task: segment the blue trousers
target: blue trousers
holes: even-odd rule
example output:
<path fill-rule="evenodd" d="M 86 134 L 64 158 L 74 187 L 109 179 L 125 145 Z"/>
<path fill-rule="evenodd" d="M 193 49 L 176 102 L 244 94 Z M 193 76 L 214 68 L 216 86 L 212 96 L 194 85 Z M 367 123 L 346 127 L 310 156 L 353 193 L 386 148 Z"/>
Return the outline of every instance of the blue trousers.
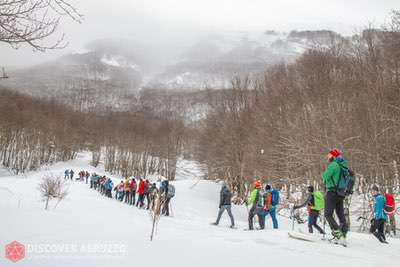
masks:
<path fill-rule="evenodd" d="M 275 207 L 271 207 L 269 211 L 265 211 L 262 213 L 263 221 L 264 226 L 265 224 L 266 216 L 269 214 L 271 217 L 273 223 L 273 227 L 274 229 L 278 229 L 278 222 L 276 216 L 276 209 Z"/>

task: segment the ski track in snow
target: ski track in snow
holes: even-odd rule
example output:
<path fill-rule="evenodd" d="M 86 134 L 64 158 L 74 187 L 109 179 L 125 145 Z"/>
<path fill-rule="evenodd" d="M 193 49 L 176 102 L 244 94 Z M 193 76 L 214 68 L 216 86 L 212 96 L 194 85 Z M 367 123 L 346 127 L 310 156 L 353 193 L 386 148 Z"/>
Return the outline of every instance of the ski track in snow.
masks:
<path fill-rule="evenodd" d="M 104 174 L 103 166 L 96 168 L 89 166 L 90 158 L 89 154 L 83 152 L 76 160 L 56 164 L 25 175 L 14 176 L 5 170 L 0 170 L 0 210 L 2 214 L 0 221 L 0 248 L 15 240 L 25 245 L 50 244 L 75 244 L 79 246 L 86 244 L 122 244 L 125 248 L 125 252 L 118 254 L 92 254 L 88 252 L 80 252 L 75 254 L 26 252 L 25 258 L 15 264 L 4 258 L 4 252 L 0 257 L 0 266 L 27 266 L 32 267 L 55 266 L 59 267 L 68 266 L 82 267 L 97 266 L 236 266 L 354 266 L 395 266 L 400 260 L 400 239 L 389 239 L 390 245 L 381 244 L 371 235 L 355 233 L 350 233 L 348 239 L 349 247 L 345 248 L 325 242 L 306 242 L 288 238 L 287 233 L 290 227 L 290 220 L 279 216 L 280 230 L 271 230 L 271 220 L 267 216 L 266 231 L 243 231 L 247 226 L 247 209 L 243 206 L 233 206 L 233 211 L 238 229 L 230 229 L 228 215 L 224 214 L 219 227 L 209 225 L 215 220 L 218 211 L 219 185 L 212 181 L 198 180 L 202 175 L 201 166 L 189 161 L 180 161 L 178 165 L 176 188 L 176 195 L 172 202 L 172 217 L 162 217 L 158 225 L 154 241 L 150 242 L 151 221 L 148 211 L 135 208 L 112 199 L 105 198 L 82 182 L 69 182 L 69 196 L 55 209 L 44 210 L 44 203 L 40 198 L 37 185 L 43 175 L 47 173 L 63 176 L 64 170 L 73 168 L 76 176 L 81 169 Z M 110 175 L 116 184 L 121 178 L 117 175 Z M 306 231 L 304 225 L 296 226 Z"/>

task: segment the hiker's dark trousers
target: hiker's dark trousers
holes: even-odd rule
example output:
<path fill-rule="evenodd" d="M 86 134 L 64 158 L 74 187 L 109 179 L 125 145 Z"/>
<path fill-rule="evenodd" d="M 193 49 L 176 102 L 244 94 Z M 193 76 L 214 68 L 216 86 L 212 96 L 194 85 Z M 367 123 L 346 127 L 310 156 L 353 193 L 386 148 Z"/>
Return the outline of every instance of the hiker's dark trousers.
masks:
<path fill-rule="evenodd" d="M 345 234 L 346 234 L 348 230 L 344 214 L 344 198 L 340 196 L 338 196 L 336 192 L 332 191 L 328 191 L 325 196 L 325 212 L 324 214 L 327 221 L 329 225 L 332 230 L 340 230 Z M 338 224 L 335 220 L 333 216 L 334 211 L 335 212 L 339 220 L 339 226 Z"/>
<path fill-rule="evenodd" d="M 255 215 L 257 215 L 259 223 L 261 229 L 264 229 L 264 221 L 262 215 L 263 208 L 258 208 L 254 206 L 250 209 L 249 214 L 248 220 L 249 226 L 249 230 L 253 230 L 254 229 L 253 224 L 253 219 Z"/>
<path fill-rule="evenodd" d="M 231 221 L 231 225 L 233 226 L 235 225 L 234 223 L 234 219 L 233 215 L 231 211 L 231 205 L 222 205 L 219 210 L 218 217 L 217 216 L 216 224 L 219 224 L 219 222 L 221 218 L 221 217 L 225 210 L 226 210 L 229 216 Z"/>
<path fill-rule="evenodd" d="M 322 227 L 318 226 L 317 222 L 319 215 L 319 211 L 313 210 L 311 210 L 309 214 L 308 221 L 308 223 L 309 233 L 313 233 L 313 227 L 318 230 L 321 234 L 324 232 L 321 228 Z"/>

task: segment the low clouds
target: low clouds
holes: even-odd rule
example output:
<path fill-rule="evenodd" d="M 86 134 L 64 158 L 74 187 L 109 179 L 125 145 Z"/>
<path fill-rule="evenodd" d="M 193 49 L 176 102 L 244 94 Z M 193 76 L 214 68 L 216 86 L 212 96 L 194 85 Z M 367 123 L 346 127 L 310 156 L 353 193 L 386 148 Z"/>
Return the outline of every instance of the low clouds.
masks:
<path fill-rule="evenodd" d="M 283 31 L 288 31 L 294 29 L 316 29 L 327 28 L 347 34 L 352 33 L 356 28 L 364 26 L 371 22 L 379 26 L 384 23 L 391 9 L 400 9 L 400 0 L 354 0 L 350 1 L 340 0 L 309 0 L 305 1 L 291 0 L 270 1 L 265 0 L 120 0 L 106 1 L 102 0 L 74 0 L 70 1 L 85 15 L 85 21 L 81 24 L 74 23 L 68 20 L 64 20 L 59 32 L 65 32 L 70 44 L 66 50 L 50 52 L 44 55 L 40 53 L 33 53 L 30 48 L 22 48 L 17 51 L 11 49 L 5 44 L 0 44 L 0 65 L 17 65 L 36 64 L 68 52 L 77 51 L 83 48 L 85 44 L 95 39 L 104 38 L 128 38 L 140 40 L 144 43 L 153 43 L 170 45 L 174 41 L 177 47 L 187 45 L 198 36 L 210 32 L 222 30 L 256 30 L 273 29 Z"/>

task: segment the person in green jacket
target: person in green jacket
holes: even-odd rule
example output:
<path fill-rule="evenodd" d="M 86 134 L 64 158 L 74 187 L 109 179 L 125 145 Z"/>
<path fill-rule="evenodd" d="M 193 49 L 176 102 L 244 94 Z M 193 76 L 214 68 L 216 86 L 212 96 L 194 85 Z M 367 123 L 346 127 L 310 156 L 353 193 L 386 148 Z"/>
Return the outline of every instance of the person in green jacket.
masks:
<path fill-rule="evenodd" d="M 264 223 L 262 215 L 264 203 L 263 202 L 263 195 L 261 191 L 262 184 L 259 180 L 254 183 L 254 189 L 250 194 L 249 198 L 247 199 L 246 204 L 247 206 L 251 206 L 249 213 L 248 221 L 249 223 L 249 230 L 253 230 L 253 219 L 255 215 L 257 215 L 260 226 L 262 230 L 264 227 Z"/>
<path fill-rule="evenodd" d="M 307 198 L 302 204 L 293 206 L 293 210 L 295 210 L 307 206 L 308 214 L 309 212 L 308 221 L 308 225 L 309 233 L 313 234 L 313 227 L 318 230 L 320 234 L 325 234 L 324 230 L 317 224 L 317 222 L 319 215 L 320 211 L 324 208 L 324 201 L 322 193 L 318 191 L 314 192 L 314 186 L 311 185 L 307 187 L 308 194 L 309 193 Z"/>
<path fill-rule="evenodd" d="M 341 167 L 348 167 L 348 162 L 345 160 L 343 158 L 340 151 L 336 149 L 332 149 L 328 154 L 329 165 L 325 171 L 322 176 L 326 192 L 325 197 L 325 210 L 324 215 L 332 231 L 333 236 L 342 243 L 346 243 L 346 236 L 348 229 L 345 218 L 344 211 L 344 197 L 337 195 L 337 189 L 341 176 Z M 340 226 L 336 221 L 333 216 L 334 211 L 339 219 Z"/>

